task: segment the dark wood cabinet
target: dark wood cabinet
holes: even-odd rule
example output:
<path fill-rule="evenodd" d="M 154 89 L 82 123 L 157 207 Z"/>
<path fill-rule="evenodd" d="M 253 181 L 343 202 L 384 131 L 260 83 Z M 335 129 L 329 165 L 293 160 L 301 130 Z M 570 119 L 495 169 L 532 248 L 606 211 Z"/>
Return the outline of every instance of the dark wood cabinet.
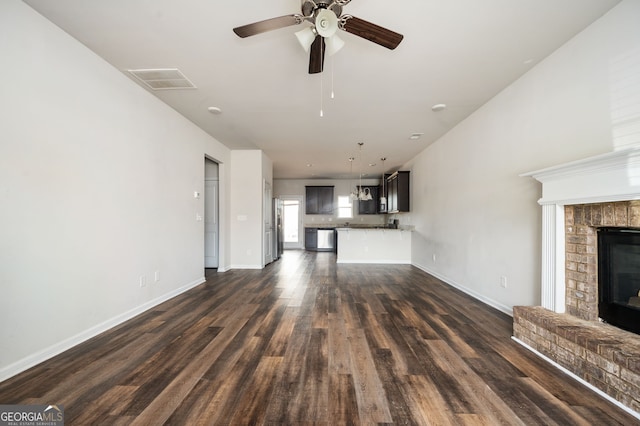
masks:
<path fill-rule="evenodd" d="M 410 211 L 410 200 L 409 171 L 399 171 L 390 175 L 387 179 L 387 213 L 407 212 Z"/>
<path fill-rule="evenodd" d="M 334 210 L 333 204 L 334 198 L 334 186 L 306 186 L 305 201 L 305 213 L 309 215 L 315 214 L 324 215 L 332 215 Z"/>
<path fill-rule="evenodd" d="M 305 230 L 305 249 L 312 251 L 326 251 L 337 252 L 337 236 L 335 228 L 323 228 L 307 227 Z"/>
<path fill-rule="evenodd" d="M 362 190 L 371 194 L 372 198 L 371 200 L 358 200 L 358 211 L 360 215 L 370 215 L 377 214 L 379 210 L 378 208 L 379 202 L 379 193 L 378 186 L 363 186 L 358 188 L 358 190 L 362 189 Z"/>
<path fill-rule="evenodd" d="M 305 249 L 308 250 L 316 250 L 317 248 L 317 228 L 305 228 Z"/>

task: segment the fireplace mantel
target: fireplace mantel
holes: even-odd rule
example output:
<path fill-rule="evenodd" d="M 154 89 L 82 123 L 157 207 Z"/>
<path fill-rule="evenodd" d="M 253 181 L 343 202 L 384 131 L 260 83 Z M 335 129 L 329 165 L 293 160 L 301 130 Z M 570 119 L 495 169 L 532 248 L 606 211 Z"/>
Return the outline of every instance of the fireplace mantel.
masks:
<path fill-rule="evenodd" d="M 564 206 L 571 205 L 636 200 L 640 200 L 640 146 L 629 149 L 616 151 L 535 171 L 523 174 L 522 177 L 532 177 L 542 183 L 542 198 L 538 201 L 542 208 L 542 249 L 541 306 L 560 314 L 565 312 L 565 225 Z"/>
<path fill-rule="evenodd" d="M 623 201 L 640 199 L 640 147 L 630 149 L 620 150 L 531 172 L 520 175 L 526 177 L 532 177 L 542 183 L 543 187 L 542 197 L 539 201 L 540 205 L 551 204 L 556 204 L 560 205 Z"/>

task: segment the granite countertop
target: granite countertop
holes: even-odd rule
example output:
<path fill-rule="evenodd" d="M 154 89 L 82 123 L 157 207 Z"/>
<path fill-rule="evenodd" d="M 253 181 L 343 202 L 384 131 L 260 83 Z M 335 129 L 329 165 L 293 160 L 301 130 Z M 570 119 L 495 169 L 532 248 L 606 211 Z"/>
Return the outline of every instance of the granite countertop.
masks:
<path fill-rule="evenodd" d="M 402 230 L 413 230 L 414 226 L 406 225 L 393 226 L 386 224 L 357 224 L 345 223 L 341 224 L 337 223 L 326 223 L 322 224 L 305 224 L 304 226 L 305 228 L 328 229 L 386 229 L 393 230 L 397 229 Z"/>
<path fill-rule="evenodd" d="M 315 224 L 305 224 L 304 227 L 307 228 L 325 228 L 329 229 L 338 228 L 355 228 L 368 229 L 385 228 L 389 228 L 389 225 L 379 224 L 361 224 L 339 223 L 323 223 L 319 224 L 313 223 Z"/>
<path fill-rule="evenodd" d="M 394 231 L 413 231 L 415 227 L 410 225 L 399 225 L 396 227 L 391 227 L 387 225 L 375 226 L 354 226 L 348 225 L 350 226 L 339 227 L 335 228 L 340 231 L 343 230 L 343 231 L 356 230 L 373 230 Z"/>

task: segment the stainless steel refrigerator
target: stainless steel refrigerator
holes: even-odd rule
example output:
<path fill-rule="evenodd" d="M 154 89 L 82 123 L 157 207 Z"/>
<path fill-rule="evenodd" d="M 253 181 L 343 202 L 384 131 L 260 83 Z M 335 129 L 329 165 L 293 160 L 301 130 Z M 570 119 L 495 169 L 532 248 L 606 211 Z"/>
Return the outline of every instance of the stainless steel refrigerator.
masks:
<path fill-rule="evenodd" d="M 283 207 L 283 203 L 281 199 L 274 198 L 273 203 L 272 230 L 273 239 L 272 237 L 273 245 L 272 251 L 273 255 L 273 260 L 276 260 L 280 258 L 283 252 Z"/>

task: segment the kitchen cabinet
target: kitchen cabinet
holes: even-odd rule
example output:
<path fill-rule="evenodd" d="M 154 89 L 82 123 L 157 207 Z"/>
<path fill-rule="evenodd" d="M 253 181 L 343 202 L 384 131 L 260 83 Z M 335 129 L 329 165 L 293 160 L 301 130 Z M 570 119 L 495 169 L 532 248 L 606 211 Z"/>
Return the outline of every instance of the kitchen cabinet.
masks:
<path fill-rule="evenodd" d="M 334 228 L 321 228 L 309 227 L 305 229 L 305 249 L 313 251 L 336 251 L 336 233 Z"/>
<path fill-rule="evenodd" d="M 317 228 L 305 228 L 305 249 L 308 250 L 316 250 L 317 246 Z"/>
<path fill-rule="evenodd" d="M 378 186 L 363 186 L 358 188 L 359 192 L 362 188 L 362 190 L 371 194 L 372 200 L 358 200 L 358 213 L 361 215 L 372 215 L 378 213 L 379 195 Z"/>
<path fill-rule="evenodd" d="M 390 175 L 387 179 L 387 213 L 407 212 L 410 211 L 410 202 L 409 171 L 399 171 Z"/>
<path fill-rule="evenodd" d="M 332 215 L 334 210 L 333 204 L 334 198 L 334 186 L 306 186 L 305 197 L 305 214 L 310 215 L 316 214 L 321 215 Z"/>

